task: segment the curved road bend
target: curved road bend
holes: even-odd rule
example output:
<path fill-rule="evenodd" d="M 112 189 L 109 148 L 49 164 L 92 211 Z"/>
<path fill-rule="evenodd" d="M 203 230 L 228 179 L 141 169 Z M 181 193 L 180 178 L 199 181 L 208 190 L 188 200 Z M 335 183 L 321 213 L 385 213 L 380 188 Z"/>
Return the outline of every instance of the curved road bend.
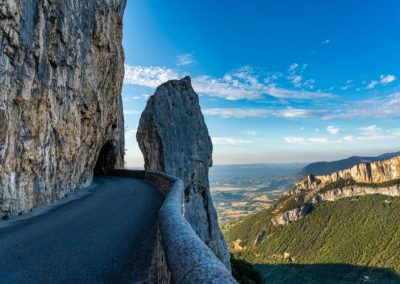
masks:
<path fill-rule="evenodd" d="M 152 251 L 156 240 L 156 224 L 158 211 L 163 201 L 163 196 L 159 190 L 143 180 L 130 178 L 116 177 L 95 177 L 94 184 L 84 196 L 53 207 L 46 213 L 18 221 L 13 220 L 0 222 L 0 283 L 129 283 L 142 280 L 146 278 L 152 255 Z"/>

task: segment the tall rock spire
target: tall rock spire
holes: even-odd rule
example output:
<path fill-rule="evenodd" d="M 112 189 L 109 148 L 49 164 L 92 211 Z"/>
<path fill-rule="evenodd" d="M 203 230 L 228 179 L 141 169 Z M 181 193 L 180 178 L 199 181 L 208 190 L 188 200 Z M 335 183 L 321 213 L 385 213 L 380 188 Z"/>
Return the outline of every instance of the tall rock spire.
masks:
<path fill-rule="evenodd" d="M 158 87 L 154 95 L 149 98 L 147 105 L 141 117 L 137 134 L 137 139 L 145 161 L 145 168 L 149 170 L 159 170 L 178 177 L 183 180 L 185 188 L 185 216 L 198 236 L 202 239 L 225 265 L 230 269 L 230 254 L 218 224 L 217 215 L 211 199 L 208 175 L 209 169 L 212 165 L 212 143 L 200 108 L 198 95 L 194 91 L 191 85 L 190 76 L 179 80 L 169 81 Z"/>

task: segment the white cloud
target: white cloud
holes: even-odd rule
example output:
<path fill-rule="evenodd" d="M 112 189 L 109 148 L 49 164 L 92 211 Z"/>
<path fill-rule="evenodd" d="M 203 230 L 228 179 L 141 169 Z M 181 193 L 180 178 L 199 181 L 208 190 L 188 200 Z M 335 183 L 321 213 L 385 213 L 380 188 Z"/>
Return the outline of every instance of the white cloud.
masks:
<path fill-rule="evenodd" d="M 345 90 L 355 87 L 354 83 L 353 85 L 353 80 L 349 79 L 348 79 L 343 86 L 340 87 L 341 90 Z"/>
<path fill-rule="evenodd" d="M 390 75 L 383 75 L 383 74 L 379 76 L 379 80 L 372 80 L 366 87 L 366 89 L 372 89 L 378 85 L 385 85 L 395 81 L 397 79 L 394 75 L 388 74 Z"/>
<path fill-rule="evenodd" d="M 192 81 L 194 89 L 199 93 L 205 94 L 216 97 L 224 98 L 228 100 L 252 99 L 256 99 L 261 98 L 263 91 L 263 85 L 254 80 L 250 77 L 244 80 L 243 77 L 236 77 L 237 74 L 228 74 L 221 78 L 215 78 L 206 75 L 195 77 Z"/>
<path fill-rule="evenodd" d="M 325 113 L 325 111 L 321 110 L 317 110 L 299 109 L 295 109 L 289 108 L 291 109 L 287 109 L 274 111 L 273 116 L 277 117 L 294 118 L 317 117 L 323 117 Z"/>
<path fill-rule="evenodd" d="M 397 129 L 393 129 L 385 130 L 380 127 L 376 125 L 368 125 L 370 126 L 360 127 L 358 130 L 360 131 L 358 135 L 349 135 L 342 138 L 341 141 L 348 142 L 369 142 L 386 141 L 392 139 L 398 139 L 400 136 L 400 131 Z"/>
<path fill-rule="evenodd" d="M 288 72 L 288 76 L 287 74 L 286 79 L 290 81 L 294 87 L 299 88 L 306 88 L 313 89 L 316 82 L 314 79 L 309 79 L 305 80 L 303 74 L 308 65 L 307 64 L 303 64 L 301 68 L 299 68 L 300 64 L 294 63 L 289 67 Z"/>
<path fill-rule="evenodd" d="M 359 130 L 360 130 L 362 134 L 367 135 L 375 134 L 381 132 L 382 128 L 381 128 L 376 125 L 369 125 L 371 126 L 360 127 Z"/>
<path fill-rule="evenodd" d="M 292 118 L 318 117 L 322 117 L 325 115 L 325 111 L 318 110 L 296 109 L 291 108 L 279 110 L 262 109 L 242 108 L 207 108 L 202 110 L 205 115 L 218 116 L 226 118 L 241 118 L 264 117 L 269 117 Z"/>
<path fill-rule="evenodd" d="M 246 145 L 251 143 L 254 141 L 249 140 L 237 139 L 233 138 L 215 137 L 211 137 L 212 141 L 214 145 Z"/>
<path fill-rule="evenodd" d="M 310 89 L 314 89 L 314 85 L 316 82 L 317 81 L 313 79 L 309 79 L 305 81 L 304 82 L 302 86 Z"/>
<path fill-rule="evenodd" d="M 323 137 L 314 137 L 306 139 L 310 142 L 320 144 L 324 144 L 329 143 L 329 140 L 327 138 Z"/>
<path fill-rule="evenodd" d="M 172 79 L 176 79 L 180 77 L 178 73 L 171 69 L 164 67 L 151 66 L 147 67 L 143 66 L 133 66 L 125 65 L 125 71 L 124 84 L 131 84 L 153 88 L 155 88 L 161 84 L 167 81 Z"/>
<path fill-rule="evenodd" d="M 323 118 L 328 119 L 336 119 L 369 118 L 390 118 L 395 119 L 400 118 L 400 92 L 388 95 L 384 98 L 378 98 L 347 102 L 346 104 L 340 105 L 336 107 L 337 111 L 332 111 Z"/>
<path fill-rule="evenodd" d="M 332 41 L 329 39 L 327 39 L 323 41 L 322 40 L 321 44 L 325 45 L 330 43 Z"/>
<path fill-rule="evenodd" d="M 274 97 L 283 99 L 304 100 L 310 100 L 322 98 L 332 98 L 336 97 L 333 94 L 324 92 L 317 91 L 315 92 L 306 91 L 298 90 L 300 91 L 280 88 L 276 87 L 276 86 L 271 84 L 266 87 L 266 93 Z"/>
<path fill-rule="evenodd" d="M 386 130 L 379 127 L 375 125 L 369 125 L 371 126 L 361 127 L 357 130 L 361 131 L 356 135 L 348 135 L 338 139 L 331 140 L 326 137 L 284 137 L 284 139 L 287 143 L 296 144 L 306 145 L 319 144 L 332 144 L 353 143 L 357 143 L 364 142 L 362 143 L 373 142 L 385 141 L 392 140 L 398 140 L 400 137 L 400 129 L 392 129 Z"/>
<path fill-rule="evenodd" d="M 260 83 L 256 77 L 248 74 L 233 73 L 235 74 L 226 74 L 223 78 L 218 79 L 208 76 L 201 76 L 193 78 L 193 86 L 196 91 L 200 93 L 212 96 L 224 98 L 228 100 L 251 99 L 260 99 L 263 95 L 267 95 L 281 99 L 304 100 L 308 100 L 320 98 L 328 98 L 335 97 L 331 94 L 322 92 L 313 92 L 298 90 L 291 90 L 279 87 L 274 84 L 266 84 Z"/>
<path fill-rule="evenodd" d="M 284 139 L 287 143 L 294 144 L 303 144 L 305 141 L 305 139 L 301 137 L 284 137 Z"/>
<path fill-rule="evenodd" d="M 304 78 L 300 75 L 293 75 L 288 77 L 292 84 L 296 87 L 300 87 L 302 86 L 301 82 L 303 79 Z"/>
<path fill-rule="evenodd" d="M 263 81 L 264 83 L 268 84 L 272 83 L 276 81 L 283 76 L 283 74 L 279 72 L 276 72 L 266 77 Z"/>
<path fill-rule="evenodd" d="M 319 91 L 313 92 L 314 91 L 293 90 L 280 87 L 273 83 L 267 83 L 259 80 L 258 76 L 251 67 L 247 66 L 226 74 L 222 77 L 218 78 L 206 75 L 197 76 L 192 78 L 192 83 L 195 90 L 199 93 L 211 96 L 223 98 L 229 100 L 235 100 L 246 99 L 253 100 L 260 99 L 265 95 L 280 99 L 297 100 L 308 100 L 324 98 L 331 98 L 336 96 L 329 93 Z M 124 83 L 137 85 L 146 87 L 155 88 L 166 81 L 182 77 L 178 71 L 164 67 L 160 67 L 150 66 L 151 67 L 125 65 L 125 76 Z M 308 81 L 313 84 L 316 81 Z M 298 81 L 300 78 L 294 80 Z"/>
<path fill-rule="evenodd" d="M 178 66 L 182 66 L 189 65 L 195 63 L 195 61 L 192 54 L 190 53 L 186 53 L 184 54 L 178 55 L 177 58 L 178 62 Z"/>
<path fill-rule="evenodd" d="M 334 126 L 327 126 L 326 130 L 328 130 L 326 131 L 332 135 L 336 135 L 341 129 L 341 128 Z"/>
<path fill-rule="evenodd" d="M 125 102 L 134 101 L 141 99 L 141 96 L 130 96 L 132 97 L 123 96 L 123 99 L 121 99 Z"/>
<path fill-rule="evenodd" d="M 291 64 L 288 70 L 288 72 L 292 72 L 296 69 L 298 69 L 296 68 L 300 65 L 298 63 L 295 63 Z"/>
<path fill-rule="evenodd" d="M 242 131 L 241 133 L 246 135 L 253 136 L 257 136 L 257 131 L 253 130 L 245 130 L 247 131 Z"/>
<path fill-rule="evenodd" d="M 328 138 L 324 137 L 284 137 L 284 139 L 287 143 L 294 144 L 301 144 L 305 145 L 316 144 L 323 144 L 339 142 L 337 141 L 330 141 Z"/>
<path fill-rule="evenodd" d="M 207 108 L 202 110 L 202 112 L 206 115 L 214 116 L 218 116 L 226 118 L 242 118 L 261 117 L 267 117 L 270 112 L 270 111 L 263 109 L 253 109 L 227 108 Z"/>
<path fill-rule="evenodd" d="M 383 84 L 387 84 L 392 82 L 396 80 L 396 77 L 393 75 L 381 75 L 380 78 L 380 83 Z"/>
<path fill-rule="evenodd" d="M 351 142 L 355 140 L 355 137 L 351 135 L 350 135 L 343 137 L 342 140 L 347 142 Z"/>
<path fill-rule="evenodd" d="M 373 80 L 367 85 L 366 89 L 372 89 L 379 84 L 379 82 L 374 80 Z"/>
<path fill-rule="evenodd" d="M 334 105 L 334 108 L 320 109 L 290 108 L 283 109 L 269 108 L 270 109 L 262 108 L 207 108 L 203 110 L 203 114 L 228 118 L 269 117 L 294 118 L 319 118 L 328 120 L 337 119 L 371 118 L 379 119 L 384 118 L 396 119 L 400 118 L 400 92 L 389 95 L 382 99 L 372 99 L 356 101 L 351 101 L 341 104 Z"/>
<path fill-rule="evenodd" d="M 372 142 L 380 141 L 384 141 L 393 138 L 393 136 L 387 135 L 371 135 L 367 136 L 357 136 L 355 139 L 358 141 L 365 142 L 374 141 Z"/>

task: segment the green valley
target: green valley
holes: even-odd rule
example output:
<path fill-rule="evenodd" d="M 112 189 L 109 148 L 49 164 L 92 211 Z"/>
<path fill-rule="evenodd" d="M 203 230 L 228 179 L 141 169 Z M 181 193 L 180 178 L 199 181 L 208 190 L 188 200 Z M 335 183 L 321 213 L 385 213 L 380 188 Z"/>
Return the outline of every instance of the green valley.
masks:
<path fill-rule="evenodd" d="M 253 264 L 257 270 L 261 272 L 267 283 L 400 283 L 400 197 L 391 197 L 380 195 L 368 195 L 358 197 L 346 198 L 333 202 L 323 202 L 315 205 L 312 211 L 304 217 L 291 223 L 287 226 L 267 226 L 266 235 L 260 243 L 255 244 L 255 240 L 260 232 L 269 222 L 273 214 L 271 208 L 247 217 L 230 228 L 226 233 L 226 238 L 235 258 Z"/>

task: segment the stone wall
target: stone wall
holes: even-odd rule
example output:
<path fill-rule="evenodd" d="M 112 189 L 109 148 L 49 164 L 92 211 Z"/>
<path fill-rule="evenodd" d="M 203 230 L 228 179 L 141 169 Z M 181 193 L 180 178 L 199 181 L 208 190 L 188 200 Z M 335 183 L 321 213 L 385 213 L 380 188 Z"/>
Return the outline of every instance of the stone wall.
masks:
<path fill-rule="evenodd" d="M 106 160 L 113 162 L 105 168 L 123 167 L 124 145 L 124 125 L 122 109 L 121 91 L 124 71 L 124 56 L 122 46 L 122 17 L 127 0 L 0 0 L 0 215 L 16 214 L 61 198 L 80 187 L 87 185 L 91 182 L 97 159 L 104 145 L 108 143 L 109 149 L 103 153 Z"/>
<path fill-rule="evenodd" d="M 116 170 L 111 173 L 118 176 L 128 176 L 136 178 L 144 178 L 155 185 L 166 194 L 166 198 L 159 212 L 157 242 L 154 253 L 153 264 L 150 270 L 149 281 L 151 283 L 237 283 L 223 263 L 218 259 L 210 249 L 196 234 L 189 223 L 184 217 L 184 188 L 181 180 L 169 175 L 163 173 L 150 171 L 120 170 Z"/>

